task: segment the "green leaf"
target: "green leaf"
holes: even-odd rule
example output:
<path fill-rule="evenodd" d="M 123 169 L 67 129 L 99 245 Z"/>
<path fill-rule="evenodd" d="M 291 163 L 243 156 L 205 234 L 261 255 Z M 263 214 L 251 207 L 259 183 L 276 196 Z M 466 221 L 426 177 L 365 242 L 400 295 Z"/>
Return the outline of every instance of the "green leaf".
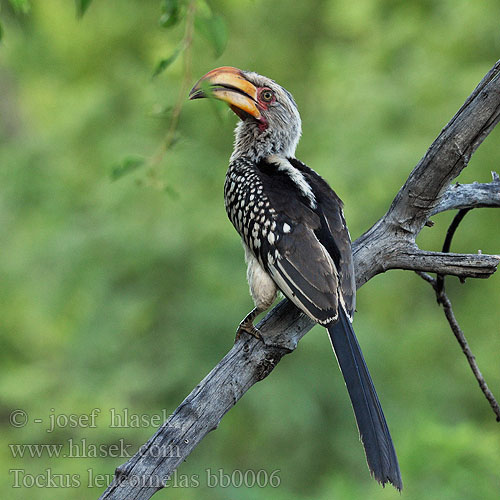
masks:
<path fill-rule="evenodd" d="M 179 0 L 163 0 L 161 4 L 161 10 L 162 14 L 160 18 L 160 25 L 164 28 L 169 28 L 177 24 L 180 18 Z"/>
<path fill-rule="evenodd" d="M 173 106 L 172 105 L 168 105 L 162 106 L 158 104 L 153 107 L 153 108 L 148 114 L 149 117 L 162 119 L 169 118 L 173 110 Z"/>
<path fill-rule="evenodd" d="M 84 17 L 83 16 L 89 7 L 92 2 L 92 0 L 75 0 L 76 6 L 76 13 L 78 18 Z"/>
<path fill-rule="evenodd" d="M 3 35 L 3 27 L 1 21 L 0 23 L 0 42 L 2 41 Z"/>
<path fill-rule="evenodd" d="M 9 0 L 10 3 L 13 8 L 17 13 L 21 13 L 26 14 L 30 11 L 30 4 L 29 0 Z"/>
<path fill-rule="evenodd" d="M 162 73 L 169 66 L 174 62 L 182 51 L 182 47 L 178 47 L 173 53 L 173 54 L 166 58 L 161 60 L 157 65 L 152 76 L 155 77 Z"/>
<path fill-rule="evenodd" d="M 221 56 L 225 49 L 227 44 L 228 36 L 227 28 L 224 20 L 222 16 L 215 14 L 208 17 L 202 16 L 204 17 L 198 16 L 195 21 L 195 27 L 210 43 L 214 51 L 215 57 Z"/>
<path fill-rule="evenodd" d="M 180 195 L 178 191 L 174 189 L 171 185 L 166 185 L 163 189 L 164 191 L 171 199 L 176 200 L 180 198 Z"/>
<path fill-rule="evenodd" d="M 140 157 L 128 157 L 118 164 L 113 166 L 110 173 L 111 179 L 114 181 L 134 171 L 145 164 L 145 159 Z"/>

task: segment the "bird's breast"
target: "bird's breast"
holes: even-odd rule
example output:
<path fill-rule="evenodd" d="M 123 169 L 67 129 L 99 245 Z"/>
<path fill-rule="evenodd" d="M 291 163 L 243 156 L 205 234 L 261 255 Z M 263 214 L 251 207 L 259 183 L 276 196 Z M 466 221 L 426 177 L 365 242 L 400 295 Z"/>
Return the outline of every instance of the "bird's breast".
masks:
<path fill-rule="evenodd" d="M 236 165 L 231 164 L 226 176 L 224 191 L 226 213 L 243 240 L 258 258 L 264 245 L 274 245 L 280 236 L 275 232 L 277 214 L 265 192 L 262 182 L 253 165 L 242 162 Z"/>

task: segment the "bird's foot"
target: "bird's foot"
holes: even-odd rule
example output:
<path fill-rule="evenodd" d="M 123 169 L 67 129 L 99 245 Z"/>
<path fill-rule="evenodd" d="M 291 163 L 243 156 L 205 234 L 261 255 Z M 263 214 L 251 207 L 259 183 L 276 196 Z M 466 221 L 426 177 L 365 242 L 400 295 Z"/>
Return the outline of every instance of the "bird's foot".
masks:
<path fill-rule="evenodd" d="M 244 332 L 263 342 L 265 341 L 262 336 L 260 331 L 255 327 L 251 321 L 242 321 L 238 327 L 235 338 L 235 343 L 238 341 L 242 333 Z"/>

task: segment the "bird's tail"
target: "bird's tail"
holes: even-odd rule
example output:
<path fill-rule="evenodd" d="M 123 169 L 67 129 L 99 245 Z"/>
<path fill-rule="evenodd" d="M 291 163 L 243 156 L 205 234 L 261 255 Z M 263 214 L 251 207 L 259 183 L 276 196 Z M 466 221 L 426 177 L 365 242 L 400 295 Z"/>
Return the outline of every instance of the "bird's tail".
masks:
<path fill-rule="evenodd" d="M 327 327 L 333 348 L 343 375 L 353 408 L 361 440 L 363 444 L 369 469 L 374 478 L 384 486 L 386 482 L 392 483 L 398 490 L 402 490 L 402 482 L 397 457 L 387 424 L 373 383 L 350 321 L 342 307 L 339 307 L 339 321 Z"/>

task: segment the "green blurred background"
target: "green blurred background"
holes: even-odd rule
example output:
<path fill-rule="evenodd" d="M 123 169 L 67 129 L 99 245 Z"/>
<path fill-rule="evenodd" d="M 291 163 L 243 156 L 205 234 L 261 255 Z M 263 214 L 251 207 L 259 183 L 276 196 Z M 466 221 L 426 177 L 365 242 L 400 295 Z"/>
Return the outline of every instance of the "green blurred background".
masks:
<path fill-rule="evenodd" d="M 65 499 L 97 498 L 104 489 L 88 482 L 87 473 L 111 475 L 124 457 L 15 458 L 9 444 L 63 444 L 67 454 L 69 441 L 108 446 L 124 440 L 135 451 L 157 428 L 110 428 L 110 409 L 151 416 L 170 413 L 231 347 L 237 323 L 250 308 L 241 244 L 224 213 L 222 187 L 237 118 L 224 109 L 214 113 L 210 102 L 185 102 L 173 146 L 153 170 L 145 165 L 113 182 L 110 169 L 129 155 L 151 156 L 163 141 L 171 117 L 165 109 L 175 104 L 184 73 L 182 56 L 154 80 L 151 76 L 158 61 L 172 54 L 183 35 L 183 23 L 168 30 L 159 26 L 160 1 L 95 0 L 82 20 L 76 20 L 74 3 L 61 0 L 33 1 L 29 14 L 15 13 L 5 0 L 0 0 L 4 37 L 0 49 L 0 384 L 2 498 Z M 391 488 L 382 489 L 368 474 L 348 398 L 326 335 L 318 326 L 306 336 L 295 353 L 286 357 L 268 379 L 254 386 L 178 470 L 179 486 L 161 491 L 154 498 L 199 499 L 495 499 L 500 497 L 500 426 L 478 388 L 428 284 L 411 272 L 393 271 L 372 279 L 359 291 L 356 330 L 384 406 L 399 457 L 405 488 L 401 496 Z M 294 94 L 302 115 L 304 133 L 296 155 L 321 173 L 343 198 L 351 234 L 355 239 L 386 211 L 393 197 L 437 134 L 500 55 L 500 4 L 495 0 L 428 0 L 414 3 L 382 0 L 286 2 L 212 0 L 212 9 L 224 18 L 229 40 L 223 56 L 216 58 L 208 40 L 195 31 L 191 81 L 217 66 L 232 65 L 271 76 Z M 448 279 L 448 289 L 459 320 L 492 390 L 500 397 L 499 276 L 483 281 Z M 499 212 L 484 208 L 467 215 L 454 242 L 454 251 L 500 253 Z M 209 488 L 207 470 L 280 472 L 278 488 Z M 459 180 L 487 182 L 500 164 L 499 129 L 486 139 Z M 80 488 L 14 487 L 13 469 L 24 469 L 18 479 L 28 487 L 36 474 L 78 475 Z M 89 414 L 95 408 L 101 409 L 96 428 L 68 427 L 46 432 L 52 414 Z M 418 240 L 423 249 L 439 249 L 453 213 L 436 216 L 434 228 L 425 228 Z M 27 411 L 29 424 L 18 429 L 9 423 L 9 416 L 16 407 Z M 199 487 L 181 487 L 180 476 L 199 477 Z"/>

